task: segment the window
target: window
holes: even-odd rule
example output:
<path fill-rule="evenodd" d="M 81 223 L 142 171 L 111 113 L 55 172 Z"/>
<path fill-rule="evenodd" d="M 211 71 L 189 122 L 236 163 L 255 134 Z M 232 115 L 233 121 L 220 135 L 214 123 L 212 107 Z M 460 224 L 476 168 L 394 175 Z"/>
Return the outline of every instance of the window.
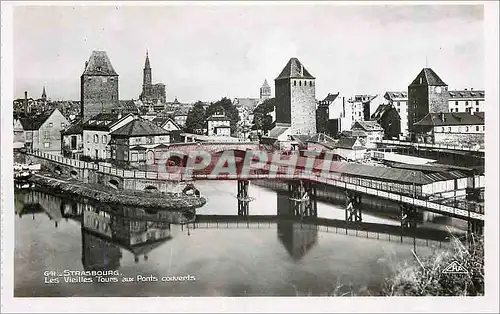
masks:
<path fill-rule="evenodd" d="M 87 143 L 90 143 L 90 134 L 87 134 Z"/>
<path fill-rule="evenodd" d="M 476 106 L 479 106 L 479 102 L 480 101 L 476 100 Z"/>
<path fill-rule="evenodd" d="M 94 143 L 98 143 L 99 141 L 98 142 L 99 139 L 97 134 L 95 134 L 94 137 Z"/>
<path fill-rule="evenodd" d="M 299 86 L 302 86 L 301 81 L 299 81 Z"/>
<path fill-rule="evenodd" d="M 45 142 L 44 145 L 45 148 L 49 148 L 50 146 L 50 142 Z"/>
<path fill-rule="evenodd" d="M 467 132 L 469 131 L 469 127 L 467 125 L 465 128 L 466 133 Z"/>
<path fill-rule="evenodd" d="M 102 143 L 105 144 L 107 143 L 107 136 L 106 135 L 102 135 Z"/>
<path fill-rule="evenodd" d="M 476 112 L 479 112 L 479 108 L 476 108 Z"/>
<path fill-rule="evenodd" d="M 294 86 L 296 86 L 296 81 L 294 81 Z"/>
<path fill-rule="evenodd" d="M 469 103 L 468 101 L 465 101 L 465 106 L 467 107 Z"/>
<path fill-rule="evenodd" d="M 147 137 L 146 142 L 147 140 L 147 144 L 153 144 L 154 142 L 154 137 L 150 136 L 151 137 Z"/>
<path fill-rule="evenodd" d="M 49 131 L 44 131 L 44 139 L 49 139 L 50 138 L 50 134 Z"/>
<path fill-rule="evenodd" d="M 443 126 L 441 129 L 441 132 L 445 132 L 445 128 Z"/>
<path fill-rule="evenodd" d="M 458 106 L 459 104 L 459 102 L 457 101 L 455 101 L 455 106 Z"/>
<path fill-rule="evenodd" d="M 312 86 L 312 81 L 309 82 L 310 85 L 308 86 Z"/>
<path fill-rule="evenodd" d="M 476 126 L 476 131 L 479 132 L 480 131 L 480 127 L 478 126 Z"/>
<path fill-rule="evenodd" d="M 453 108 L 450 108 L 450 112 L 453 112 Z"/>
<path fill-rule="evenodd" d="M 53 127 L 53 123 L 49 123 L 47 126 L 48 128 L 52 128 Z"/>
<path fill-rule="evenodd" d="M 448 132 L 451 132 L 451 127 L 448 127 Z"/>
<path fill-rule="evenodd" d="M 485 131 L 485 126 L 483 126 L 483 131 Z"/>
<path fill-rule="evenodd" d="M 64 129 L 66 125 L 64 122 L 61 122 L 61 128 Z"/>

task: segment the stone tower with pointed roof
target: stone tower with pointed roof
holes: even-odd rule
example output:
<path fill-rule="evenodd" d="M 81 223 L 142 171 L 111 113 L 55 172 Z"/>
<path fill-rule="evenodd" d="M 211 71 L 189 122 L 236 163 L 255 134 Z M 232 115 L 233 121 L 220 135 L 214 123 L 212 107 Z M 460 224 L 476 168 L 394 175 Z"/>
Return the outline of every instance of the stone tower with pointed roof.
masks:
<path fill-rule="evenodd" d="M 93 51 L 89 60 L 85 64 L 85 68 L 81 78 L 81 114 L 85 120 L 102 112 L 109 112 L 118 105 L 119 101 L 118 80 L 118 75 L 114 69 L 106 52 L 104 51 Z"/>
<path fill-rule="evenodd" d="M 261 88 L 260 89 L 260 99 L 263 100 L 271 98 L 271 88 L 268 84 L 267 79 L 266 79 L 263 84 Z"/>
<path fill-rule="evenodd" d="M 159 103 L 164 104 L 166 103 L 166 89 L 164 84 L 160 83 L 152 84 L 152 71 L 149 58 L 148 52 L 146 52 L 146 56 L 145 65 L 143 71 L 143 85 L 142 92 L 139 97 L 144 103 L 149 104 L 155 104 Z"/>
<path fill-rule="evenodd" d="M 275 80 L 276 116 L 276 124 L 286 125 L 290 126 L 289 135 L 312 135 L 316 134 L 316 110 L 315 87 L 315 78 L 311 75 L 297 58 L 291 58 L 280 74 Z"/>
<path fill-rule="evenodd" d="M 411 132 L 413 125 L 430 113 L 449 112 L 448 97 L 449 97 L 447 84 L 430 68 L 424 68 L 421 71 L 408 87 L 408 130 Z"/>

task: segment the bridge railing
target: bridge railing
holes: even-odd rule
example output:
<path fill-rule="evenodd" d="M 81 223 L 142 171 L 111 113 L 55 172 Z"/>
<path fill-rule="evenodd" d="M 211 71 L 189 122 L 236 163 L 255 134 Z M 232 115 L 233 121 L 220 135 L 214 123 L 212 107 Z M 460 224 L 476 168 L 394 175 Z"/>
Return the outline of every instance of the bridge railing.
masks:
<path fill-rule="evenodd" d="M 381 144 L 393 144 L 398 145 L 420 147 L 437 148 L 454 150 L 475 151 L 484 152 L 484 147 L 482 146 L 479 147 L 475 146 L 459 145 L 441 144 L 419 143 L 410 142 L 406 142 L 395 140 L 381 140 L 374 143 Z"/>

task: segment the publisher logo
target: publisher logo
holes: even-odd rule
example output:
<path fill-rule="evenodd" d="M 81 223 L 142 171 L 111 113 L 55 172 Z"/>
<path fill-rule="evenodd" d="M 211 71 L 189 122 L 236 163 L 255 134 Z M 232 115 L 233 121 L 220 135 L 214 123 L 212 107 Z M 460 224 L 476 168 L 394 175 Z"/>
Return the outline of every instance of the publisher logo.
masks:
<path fill-rule="evenodd" d="M 443 271 L 442 273 L 447 274 L 468 274 L 468 272 L 461 264 L 456 261 L 454 261 L 446 267 Z"/>

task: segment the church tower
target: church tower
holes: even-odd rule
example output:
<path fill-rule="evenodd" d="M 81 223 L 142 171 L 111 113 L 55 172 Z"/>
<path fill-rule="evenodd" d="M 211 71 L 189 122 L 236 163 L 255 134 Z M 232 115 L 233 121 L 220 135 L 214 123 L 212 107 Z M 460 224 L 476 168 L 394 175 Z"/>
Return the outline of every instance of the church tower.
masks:
<path fill-rule="evenodd" d="M 260 89 L 260 99 L 263 100 L 271 98 L 271 88 L 268 84 L 267 80 L 265 80 L 262 87 Z"/>
<path fill-rule="evenodd" d="M 104 51 L 93 51 L 89 59 L 85 64 L 85 68 L 81 78 L 81 116 L 86 120 L 102 112 L 110 113 L 113 108 L 117 106 L 119 101 L 118 80 L 118 75 L 115 71 L 106 52 Z"/>
<path fill-rule="evenodd" d="M 276 114 L 276 123 L 290 125 L 290 135 L 312 135 L 316 134 L 316 109 L 315 86 L 315 78 L 305 68 L 297 58 L 291 58 L 281 73 L 275 80 Z"/>
<path fill-rule="evenodd" d="M 408 130 L 411 132 L 414 123 L 418 122 L 429 113 L 449 112 L 448 97 L 448 85 L 430 68 L 423 68 L 414 80 L 408 87 Z"/>

